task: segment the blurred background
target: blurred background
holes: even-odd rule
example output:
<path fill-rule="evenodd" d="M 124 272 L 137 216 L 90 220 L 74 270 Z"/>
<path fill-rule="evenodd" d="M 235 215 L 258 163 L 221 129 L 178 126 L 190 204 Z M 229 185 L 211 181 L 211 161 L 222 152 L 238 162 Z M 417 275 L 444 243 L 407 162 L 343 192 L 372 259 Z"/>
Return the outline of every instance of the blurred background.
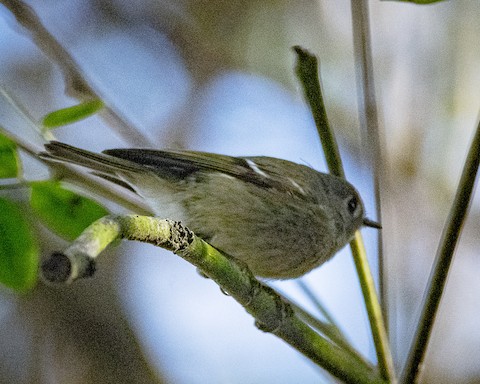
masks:
<path fill-rule="evenodd" d="M 102 114 L 53 131 L 58 140 L 96 151 L 116 147 L 186 148 L 235 155 L 271 155 L 327 170 L 314 125 L 295 78 L 292 45 L 301 45 L 319 56 L 323 90 L 330 121 L 337 134 L 348 179 L 362 192 L 370 218 L 375 219 L 371 166 L 365 161 L 368 144 L 360 141 L 350 1 L 222 0 L 171 1 L 151 0 L 47 0 L 25 2 L 35 11 L 41 24 L 61 45 L 90 87 L 130 128 L 123 131 L 117 120 Z M 23 296 L 0 286 L 0 383 L 332 383 L 331 377 L 276 337 L 258 331 L 247 313 L 212 282 L 198 275 L 195 268 L 171 253 L 146 245 L 123 242 L 100 257 L 96 277 L 65 287 L 49 287 L 40 282 L 33 291 Z M 369 1 L 376 85 L 383 136 L 384 169 L 382 219 L 388 283 L 389 327 L 397 370 L 403 365 L 414 330 L 429 272 L 477 120 L 480 103 L 480 3 L 460 0 L 425 6 L 383 1 Z M 480 200 L 477 192 L 461 238 L 425 364 L 424 383 L 480 383 L 479 279 L 480 261 Z M 78 103 L 83 93 L 64 80 L 65 63 L 55 59 L 43 33 L 33 34 L 21 26 L 6 6 L 0 5 L 0 84 L 37 123 L 46 113 Z M 355 347 L 374 363 L 375 357 L 364 306 L 350 253 L 346 248 L 329 263 L 301 278 L 327 306 Z M 40 149 L 43 141 L 25 118 L 12 108 L 4 94 L 0 101 L 0 125 Z M 47 180 L 50 170 L 28 155 L 21 156 L 27 180 Z M 36 222 L 44 256 L 68 245 Z M 310 310 L 316 310 L 294 281 L 271 283 Z M 365 228 L 363 232 L 376 275 L 376 230 Z M 1 192 L 17 200 L 27 199 L 27 192 Z M 113 212 L 122 212 L 122 208 L 104 201 Z"/>

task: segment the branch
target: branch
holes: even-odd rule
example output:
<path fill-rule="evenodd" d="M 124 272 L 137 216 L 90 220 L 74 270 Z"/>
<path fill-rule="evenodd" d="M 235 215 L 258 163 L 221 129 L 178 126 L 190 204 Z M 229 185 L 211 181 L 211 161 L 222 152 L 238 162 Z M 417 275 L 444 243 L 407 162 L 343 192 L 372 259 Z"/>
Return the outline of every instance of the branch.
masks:
<path fill-rule="evenodd" d="M 77 279 L 91 276 L 95 269 L 95 259 L 108 245 L 118 239 L 134 240 L 149 243 L 172 251 L 197 267 L 200 271 L 213 280 L 226 292 L 244 307 L 256 320 L 256 325 L 260 330 L 272 333 L 284 340 L 303 354 L 338 378 L 348 383 L 386 383 L 378 376 L 378 372 L 314 331 L 297 316 L 291 306 L 278 295 L 274 290 L 255 279 L 252 274 L 245 265 L 223 254 L 199 238 L 191 231 L 180 223 L 175 221 L 135 215 L 107 216 L 97 221 L 85 230 L 81 236 L 62 253 L 55 253 L 42 264 L 42 275 L 47 281 L 59 283 L 70 283 Z"/>
<path fill-rule="evenodd" d="M 318 76 L 318 65 L 316 57 L 297 45 L 294 49 L 297 54 L 297 64 L 296 69 L 297 75 L 304 89 L 305 97 L 310 106 L 319 134 L 325 154 L 330 173 L 338 176 L 345 177 L 343 166 L 333 131 L 329 126 Z M 394 381 L 393 362 L 381 309 L 376 292 L 374 282 L 360 231 L 357 231 L 354 238 L 350 243 L 352 253 L 366 306 L 380 370 L 383 378 Z"/>
<path fill-rule="evenodd" d="M 353 39 L 357 84 L 360 129 L 363 147 L 368 149 L 364 153 L 368 158 L 369 164 L 373 165 L 373 188 L 376 211 L 376 220 L 382 224 L 382 202 L 380 190 L 381 182 L 385 183 L 386 175 L 384 168 L 385 160 L 382 151 L 381 140 L 378 111 L 375 93 L 374 75 L 371 42 L 368 2 L 351 0 Z M 382 230 L 377 232 L 378 252 L 379 289 L 385 322 L 388 328 L 388 315 L 389 311 L 387 285 L 387 270 L 384 259 Z"/>
<path fill-rule="evenodd" d="M 42 23 L 40 19 L 33 9 L 23 1 L 19 0 L 0 0 L 0 3 L 4 5 L 14 16 L 19 24 L 26 30 L 33 41 L 43 53 L 51 59 L 59 68 L 63 74 L 67 94 L 82 100 L 92 99 L 102 99 L 105 103 L 105 109 L 99 115 L 108 121 L 113 120 L 112 126 L 127 142 L 131 142 L 138 146 L 143 146 L 148 147 L 150 144 L 150 140 L 138 130 L 134 128 L 134 124 L 129 121 L 128 117 L 102 96 L 99 91 L 92 88 L 73 57 L 48 30 Z"/>
<path fill-rule="evenodd" d="M 480 162 L 480 122 L 479 122 L 467 156 L 455 198 L 452 205 L 449 216 L 446 222 L 430 277 L 419 323 L 406 363 L 402 383 L 414 383 L 418 382 L 424 358 L 435 319 L 446 282 L 456 246 L 458 242 L 474 191 L 475 182 Z"/>
<path fill-rule="evenodd" d="M 337 142 L 334 134 L 329 125 L 325 105 L 323 99 L 318 72 L 318 61 L 316 56 L 299 46 L 294 46 L 293 49 L 297 55 L 296 74 L 303 88 L 305 98 L 311 110 L 317 129 L 330 173 L 336 176 L 345 178 L 345 174 Z"/>

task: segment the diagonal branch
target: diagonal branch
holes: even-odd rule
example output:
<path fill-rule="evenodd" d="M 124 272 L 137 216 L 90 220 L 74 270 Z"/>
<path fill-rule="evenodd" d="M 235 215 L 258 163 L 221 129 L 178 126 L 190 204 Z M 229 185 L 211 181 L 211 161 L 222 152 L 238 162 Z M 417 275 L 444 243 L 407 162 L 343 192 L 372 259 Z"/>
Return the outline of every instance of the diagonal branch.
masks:
<path fill-rule="evenodd" d="M 327 370 L 333 375 L 347 383 L 385 383 L 376 370 L 361 361 L 317 333 L 300 319 L 289 304 L 280 297 L 274 290 L 255 279 L 252 274 L 245 265 L 223 254 L 199 238 L 185 226 L 175 221 L 136 215 L 107 216 L 95 222 L 74 242 L 62 253 L 55 253 L 41 265 L 43 276 L 47 281 L 59 283 L 69 283 L 79 278 L 91 276 L 95 269 L 95 258 L 110 244 L 119 238 L 149 243 L 172 251 L 200 269 L 200 271 L 213 280 L 226 292 L 238 302 L 255 318 L 257 327 L 263 331 L 272 333 L 281 338 L 317 364 Z"/>
<path fill-rule="evenodd" d="M 45 27 L 38 16 L 32 8 L 23 1 L 19 0 L 0 0 L 0 3 L 4 5 L 14 16 L 19 24 L 29 33 L 34 43 L 55 63 L 56 63 L 63 74 L 66 87 L 66 92 L 73 97 L 83 100 L 92 99 L 102 99 L 105 103 L 105 109 L 99 115 L 108 120 L 114 120 L 112 125 L 125 140 L 137 146 L 150 146 L 150 140 L 139 131 L 133 128 L 134 126 L 123 113 L 105 100 L 99 92 L 91 87 L 72 56 Z"/>
<path fill-rule="evenodd" d="M 458 242 L 473 194 L 477 174 L 480 162 L 480 122 L 479 122 L 466 160 L 456 194 L 447 220 L 444 229 L 430 277 L 419 323 L 407 360 L 402 380 L 405 384 L 417 382 L 421 373 L 421 369 L 438 309 L 446 282 L 456 246 Z"/>

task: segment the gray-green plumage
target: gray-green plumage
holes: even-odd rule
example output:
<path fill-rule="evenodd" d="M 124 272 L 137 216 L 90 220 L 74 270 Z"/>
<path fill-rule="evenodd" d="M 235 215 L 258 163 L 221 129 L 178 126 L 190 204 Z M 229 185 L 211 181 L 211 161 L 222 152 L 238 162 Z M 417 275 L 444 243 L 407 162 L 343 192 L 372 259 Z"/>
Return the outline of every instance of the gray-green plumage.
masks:
<path fill-rule="evenodd" d="M 354 233 L 365 221 L 363 204 L 355 188 L 345 180 L 331 175 L 318 172 L 308 167 L 284 160 L 267 157 L 235 157 L 191 151 L 162 151 L 139 149 L 120 149 L 108 150 L 101 154 L 93 153 L 58 142 L 50 142 L 47 146 L 43 158 L 77 164 L 127 184 L 148 202 L 158 216 L 182 221 L 197 234 L 222 251 L 245 262 L 255 275 L 270 278 L 294 278 L 302 275 L 329 259 L 353 237 Z"/>

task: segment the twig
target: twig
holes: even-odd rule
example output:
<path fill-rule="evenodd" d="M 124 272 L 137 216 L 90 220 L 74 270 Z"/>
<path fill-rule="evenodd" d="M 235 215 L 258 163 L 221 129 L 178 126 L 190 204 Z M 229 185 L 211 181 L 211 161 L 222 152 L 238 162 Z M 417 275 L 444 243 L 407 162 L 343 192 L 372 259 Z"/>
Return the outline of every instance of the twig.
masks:
<path fill-rule="evenodd" d="M 437 312 L 446 282 L 450 266 L 453 259 L 454 252 L 459 239 L 472 197 L 480 161 L 480 122 L 479 122 L 467 156 L 458 187 L 450 212 L 443 231 L 433 268 L 431 273 L 419 322 L 419 326 L 414 337 L 402 378 L 403 383 L 408 384 L 418 382 L 421 372 L 424 358 Z"/>
<path fill-rule="evenodd" d="M 297 55 L 296 72 L 297 76 L 303 87 L 305 98 L 309 105 L 316 125 L 330 173 L 337 176 L 345 178 L 345 175 L 341 158 L 335 136 L 333 132 L 330 128 L 321 90 L 320 81 L 318 73 L 318 61 L 315 55 L 310 54 L 308 51 L 299 46 L 292 47 Z"/>
<path fill-rule="evenodd" d="M 353 28 L 353 39 L 357 83 L 360 130 L 364 148 L 369 148 L 362 153 L 368 156 L 369 164 L 373 164 L 373 188 L 376 211 L 376 221 L 382 223 L 380 183 L 385 180 L 384 159 L 380 143 L 381 137 L 375 91 L 370 30 L 368 2 L 351 0 Z M 379 282 L 379 293 L 387 330 L 388 330 L 388 317 L 389 313 L 387 283 L 388 278 L 385 266 L 383 247 L 383 232 L 377 230 Z"/>
<path fill-rule="evenodd" d="M 321 313 L 329 323 L 335 326 L 340 331 L 338 325 L 333 317 L 326 307 L 315 294 L 307 284 L 302 280 L 298 280 L 298 284 L 302 291 Z M 342 335 L 344 339 L 346 338 Z"/>
<path fill-rule="evenodd" d="M 282 298 L 288 302 L 292 307 L 297 315 L 306 323 L 319 332 L 324 335 L 330 340 L 347 352 L 353 357 L 363 364 L 370 366 L 370 365 L 359 352 L 355 350 L 351 344 L 347 340 L 336 324 L 323 322 L 314 316 L 290 299 L 283 295 Z"/>
<path fill-rule="evenodd" d="M 105 109 L 99 115 L 103 117 L 108 121 L 113 120 L 112 127 L 127 141 L 137 146 L 142 146 L 146 147 L 150 146 L 150 140 L 139 131 L 134 126 L 122 112 L 117 109 L 106 100 L 97 91 L 93 89 L 85 79 L 79 68 L 78 64 L 70 54 L 43 25 L 39 17 L 31 7 L 21 0 L 0 0 L 0 1 L 15 17 L 18 23 L 29 32 L 34 43 L 51 59 L 58 65 L 63 74 L 66 87 L 66 92 L 72 96 L 82 100 L 91 99 L 102 99 L 105 103 Z"/>
<path fill-rule="evenodd" d="M 51 167 L 55 172 L 57 178 L 68 181 L 83 188 L 93 192 L 97 195 L 101 196 L 122 206 L 125 208 L 138 213 L 147 215 L 152 213 L 144 201 L 134 194 L 124 189 L 115 187 L 112 183 L 106 181 L 96 176 L 83 172 L 77 167 L 66 164 L 56 163 L 47 161 L 38 157 L 38 153 L 44 149 L 27 141 L 5 130 L 0 127 L 0 132 L 14 142 L 21 149 Z"/>

